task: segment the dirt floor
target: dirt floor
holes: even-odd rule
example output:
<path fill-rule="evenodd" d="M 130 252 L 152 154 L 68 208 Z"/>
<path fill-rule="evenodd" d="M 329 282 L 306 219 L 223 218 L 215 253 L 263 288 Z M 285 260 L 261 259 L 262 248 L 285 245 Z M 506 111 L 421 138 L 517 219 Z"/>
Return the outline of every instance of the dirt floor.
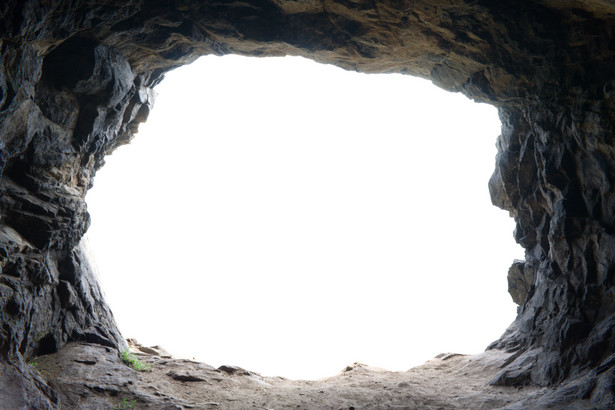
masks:
<path fill-rule="evenodd" d="M 545 391 L 535 387 L 514 388 L 493 386 L 489 384 L 509 357 L 509 353 L 493 350 L 478 355 L 442 354 L 422 365 L 403 372 L 392 372 L 356 363 L 345 368 L 336 376 L 315 381 L 290 380 L 280 377 L 264 377 L 239 367 L 223 366 L 217 369 L 206 364 L 188 360 L 172 358 L 165 350 L 158 347 L 147 348 L 133 342 L 130 349 L 138 359 L 151 365 L 151 370 L 139 372 L 125 364 L 117 351 L 99 345 L 83 343 L 71 343 L 59 352 L 38 358 L 35 367 L 59 394 L 57 399 L 59 408 L 102 409 L 152 408 L 157 409 L 409 409 L 467 409 L 532 408 L 525 400 Z"/>

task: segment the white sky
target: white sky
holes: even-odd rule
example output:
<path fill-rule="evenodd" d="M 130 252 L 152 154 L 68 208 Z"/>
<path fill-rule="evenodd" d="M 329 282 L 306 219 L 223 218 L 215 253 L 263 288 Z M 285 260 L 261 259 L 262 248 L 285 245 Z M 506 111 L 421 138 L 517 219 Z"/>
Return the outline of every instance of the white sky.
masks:
<path fill-rule="evenodd" d="M 97 260 L 107 298 L 125 337 L 135 337 L 145 345 L 159 344 L 176 355 L 194 358 L 213 365 L 232 364 L 268 375 L 302 378 L 329 377 L 355 361 L 393 370 L 406 370 L 444 352 L 478 353 L 499 336 L 515 317 L 516 308 L 507 292 L 506 272 L 514 258 L 522 258 L 522 249 L 512 240 L 513 220 L 490 203 L 487 182 L 494 167 L 495 141 L 501 127 L 494 108 L 439 89 L 429 82 L 407 76 L 359 74 L 297 58 L 247 58 L 230 56 L 205 58 L 170 73 L 157 90 L 159 94 L 153 111 L 133 142 L 110 156 L 87 197 L 93 223 L 87 235 Z"/>

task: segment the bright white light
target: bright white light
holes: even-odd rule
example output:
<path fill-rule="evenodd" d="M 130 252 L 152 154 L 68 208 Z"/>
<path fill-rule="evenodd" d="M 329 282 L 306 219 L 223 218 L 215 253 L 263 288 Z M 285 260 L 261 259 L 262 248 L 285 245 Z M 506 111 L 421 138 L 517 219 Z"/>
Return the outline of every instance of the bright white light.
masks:
<path fill-rule="evenodd" d="M 93 222 L 88 234 L 99 265 L 106 294 L 124 335 L 148 345 L 159 344 L 176 354 L 195 358 L 214 365 L 233 364 L 268 375 L 302 378 L 327 377 L 356 361 L 393 370 L 405 370 L 445 351 L 477 353 L 498 337 L 514 318 L 516 309 L 507 293 L 506 272 L 513 259 L 523 254 L 512 238 L 513 223 L 506 213 L 491 206 L 486 184 L 494 166 L 495 142 L 500 126 L 495 109 L 438 89 L 426 81 L 406 76 L 357 74 L 299 58 L 250 59 L 231 56 L 206 58 L 169 74 L 159 87 L 157 105 L 133 143 L 110 156 L 87 197 Z"/>

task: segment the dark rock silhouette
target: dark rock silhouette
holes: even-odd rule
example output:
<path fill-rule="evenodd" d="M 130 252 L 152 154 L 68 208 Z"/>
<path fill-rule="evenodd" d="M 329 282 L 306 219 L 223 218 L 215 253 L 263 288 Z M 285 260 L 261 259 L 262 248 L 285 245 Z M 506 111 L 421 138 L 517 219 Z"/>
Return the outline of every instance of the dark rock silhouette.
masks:
<path fill-rule="evenodd" d="M 492 382 L 501 385 L 571 386 L 571 380 L 579 380 L 575 392 L 598 407 L 615 406 L 615 151 L 614 147 L 615 97 L 615 5 L 602 1 L 383 1 L 379 2 L 246 0 L 241 2 L 207 1 L 53 1 L 16 1 L 0 4 L 0 177 L 0 397 L 7 404 L 40 408 L 62 406 L 54 389 L 24 362 L 34 356 L 56 352 L 70 341 L 84 341 L 117 349 L 125 346 L 102 296 L 81 239 L 89 222 L 84 196 L 107 153 L 130 140 L 139 123 L 146 119 L 153 100 L 151 90 L 166 72 L 206 54 L 297 55 L 363 72 L 399 72 L 429 78 L 437 85 L 498 107 L 502 124 L 495 170 L 489 185 L 493 204 L 510 211 L 516 222 L 515 238 L 526 250 L 525 261 L 514 264 L 509 275 L 513 297 L 520 303 L 518 317 L 502 337 L 489 348 L 515 353 Z M 571 390 L 559 389 L 562 398 Z"/>

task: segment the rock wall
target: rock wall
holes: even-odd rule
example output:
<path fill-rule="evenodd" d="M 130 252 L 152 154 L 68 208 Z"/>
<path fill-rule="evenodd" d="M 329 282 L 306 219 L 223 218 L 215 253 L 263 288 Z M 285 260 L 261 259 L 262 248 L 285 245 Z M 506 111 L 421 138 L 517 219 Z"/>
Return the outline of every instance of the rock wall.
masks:
<path fill-rule="evenodd" d="M 515 238 L 526 250 L 526 261 L 515 262 L 509 273 L 511 293 L 520 305 L 517 320 L 492 347 L 518 352 L 493 383 L 552 385 L 573 377 L 587 376 L 583 393 L 603 404 L 615 404 L 612 388 L 615 384 L 615 170 L 614 130 L 615 112 L 615 5 L 605 1 L 536 1 L 388 0 L 384 1 L 310 0 L 182 1 L 34 0 L 3 3 L 0 8 L 0 240 L 0 352 L 4 374 L 21 374 L 18 384 L 0 376 L 0 390 L 40 408 L 57 405 L 57 395 L 26 367 L 23 360 L 57 350 L 70 340 L 87 340 L 119 349 L 122 340 L 80 243 L 89 221 L 84 198 L 96 170 L 104 164 L 104 156 L 131 139 L 140 122 L 146 119 L 153 100 L 152 89 L 166 72 L 204 55 L 234 53 L 253 56 L 298 55 L 364 72 L 400 72 L 431 79 L 436 85 L 498 106 L 502 123 L 496 167 L 489 186 L 494 204 L 509 211 L 517 223 Z"/>

